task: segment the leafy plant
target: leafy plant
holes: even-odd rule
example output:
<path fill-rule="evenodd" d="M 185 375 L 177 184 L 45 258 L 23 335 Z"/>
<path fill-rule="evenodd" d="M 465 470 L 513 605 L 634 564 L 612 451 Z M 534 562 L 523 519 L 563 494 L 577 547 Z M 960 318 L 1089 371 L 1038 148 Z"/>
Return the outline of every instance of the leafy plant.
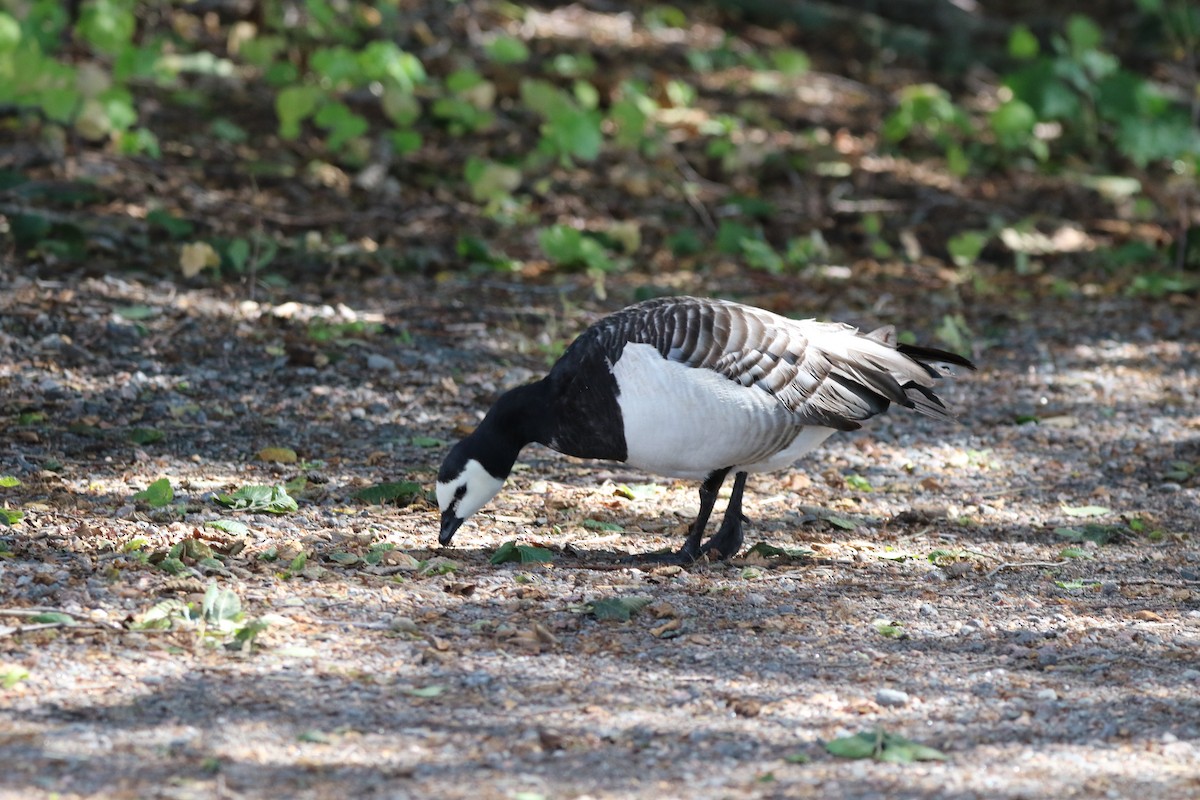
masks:
<path fill-rule="evenodd" d="M 205 526 L 236 536 L 243 536 L 249 533 L 249 527 L 243 523 L 235 520 L 218 519 L 205 522 Z"/>
<path fill-rule="evenodd" d="M 872 492 L 873 488 L 869 481 L 865 478 L 852 472 L 843 478 L 847 487 L 856 491 L 867 492 Z"/>
<path fill-rule="evenodd" d="M 395 503 L 399 506 L 408 506 L 420 496 L 422 488 L 419 483 L 412 481 L 401 481 L 399 482 L 386 482 L 361 489 L 354 494 L 355 499 L 371 504 Z"/>
<path fill-rule="evenodd" d="M 204 640 L 223 644 L 229 650 L 250 650 L 257 636 L 269 627 L 265 621 L 247 619 L 242 609 L 240 598 L 232 589 L 221 587 L 214 581 L 209 583 L 200 604 L 174 599 L 165 600 L 134 616 L 128 627 L 133 630 L 169 630 L 182 629 L 193 630 Z"/>
<path fill-rule="evenodd" d="M 884 762 L 897 763 L 908 763 L 934 760 L 943 761 L 948 760 L 948 756 L 937 749 L 923 745 L 900 736 L 878 729 L 832 740 L 825 744 L 827 752 L 835 756 L 852 759 L 871 759 Z"/>
<path fill-rule="evenodd" d="M 920 84 L 906 87 L 900 93 L 896 109 L 884 120 L 883 131 L 884 139 L 895 144 L 911 138 L 920 137 L 938 146 L 945 155 L 948 169 L 955 175 L 965 175 L 970 167 L 961 142 L 973 136 L 970 118 L 962 108 L 955 104 L 946 90 L 934 84 Z"/>
<path fill-rule="evenodd" d="M 562 224 L 543 228 L 538 234 L 539 245 L 549 260 L 561 267 L 586 267 L 589 271 L 600 272 L 610 272 L 616 269 L 616 264 L 597 238 L 571 226 Z"/>
<path fill-rule="evenodd" d="M 590 612 L 599 620 L 629 621 L 633 614 L 649 605 L 653 601 L 649 596 L 634 595 L 630 596 L 613 598 L 595 601 L 590 606 Z"/>
<path fill-rule="evenodd" d="M 531 563 L 548 563 L 553 560 L 553 553 L 549 549 L 527 545 L 520 545 L 512 540 L 501 545 L 489 560 L 491 564 L 496 565 L 509 562 L 516 562 L 524 564 Z"/>
<path fill-rule="evenodd" d="M 132 442 L 139 445 L 143 445 L 155 443 L 164 439 L 164 433 L 158 429 L 141 427 L 131 429 L 129 437 Z"/>
<path fill-rule="evenodd" d="M 573 159 L 592 161 L 598 156 L 603 142 L 603 136 L 601 128 L 602 116 L 596 109 L 582 107 L 578 100 L 549 82 L 527 78 L 520 83 L 520 96 L 524 105 L 542 117 L 541 136 L 538 149 L 542 153 L 568 164 Z"/>
<path fill-rule="evenodd" d="M 133 499 L 144 502 L 152 508 L 161 508 L 170 504 L 174 498 L 173 488 L 168 478 L 160 478 L 152 483 L 145 489 L 134 494 Z"/>
<path fill-rule="evenodd" d="M 1014 32 L 1009 51 L 1027 60 L 1027 64 L 1003 79 L 1013 98 L 1000 109 L 1015 109 L 1002 129 L 1001 143 L 1013 145 L 1030 136 L 1037 121 L 1054 121 L 1062 127 L 1065 142 L 1082 148 L 1084 152 L 1098 154 L 1103 141 L 1109 141 L 1119 153 L 1141 167 L 1155 161 L 1168 161 L 1185 157 L 1193 162 L 1200 156 L 1200 131 L 1193 125 L 1188 109 L 1145 78 L 1122 67 L 1119 58 L 1104 48 L 1104 31 L 1093 19 L 1081 13 L 1069 17 L 1062 33 L 1051 37 L 1049 53 L 1043 53 L 1026 31 Z"/>
<path fill-rule="evenodd" d="M 22 667 L 10 664 L 0 664 L 0 690 L 8 691 L 20 683 L 29 679 L 30 675 L 29 671 Z"/>
<path fill-rule="evenodd" d="M 233 492 L 219 495 L 215 498 L 216 502 L 236 510 L 280 514 L 289 513 L 298 510 L 298 505 L 283 486 L 246 485 Z"/>
<path fill-rule="evenodd" d="M 879 620 L 874 623 L 875 630 L 881 635 L 888 638 L 907 638 L 902 625 L 897 623 L 884 620 Z"/>
<path fill-rule="evenodd" d="M 782 557 L 794 559 L 801 559 L 814 555 L 814 551 L 802 548 L 785 548 L 772 545 L 765 542 L 758 542 L 747 551 L 747 556 L 757 555 L 765 558 L 778 557 Z"/>

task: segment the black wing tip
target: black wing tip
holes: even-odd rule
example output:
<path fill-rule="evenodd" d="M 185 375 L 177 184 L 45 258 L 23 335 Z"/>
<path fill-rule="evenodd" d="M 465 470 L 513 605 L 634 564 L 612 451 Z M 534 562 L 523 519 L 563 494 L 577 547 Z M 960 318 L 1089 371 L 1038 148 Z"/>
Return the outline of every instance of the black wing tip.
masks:
<path fill-rule="evenodd" d="M 978 369 L 976 364 L 965 357 L 953 352 L 925 346 L 905 344 L 897 344 L 897 351 L 918 361 L 930 361 L 958 366 L 974 371 Z"/>

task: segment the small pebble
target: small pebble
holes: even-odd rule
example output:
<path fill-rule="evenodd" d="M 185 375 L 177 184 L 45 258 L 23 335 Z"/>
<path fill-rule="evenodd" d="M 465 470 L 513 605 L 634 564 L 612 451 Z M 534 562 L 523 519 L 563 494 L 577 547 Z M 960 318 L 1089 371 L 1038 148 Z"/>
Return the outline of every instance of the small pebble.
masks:
<path fill-rule="evenodd" d="M 493 682 L 494 676 L 485 671 L 476 671 L 467 674 L 463 678 L 463 683 L 469 687 L 476 688 L 485 686 Z M 411 623 L 413 621 L 407 620 Z"/>
<path fill-rule="evenodd" d="M 887 688 L 877 690 L 875 697 L 875 702 L 882 706 L 889 707 L 901 707 L 906 705 L 909 701 L 909 696 L 906 692 L 899 690 Z"/>
<path fill-rule="evenodd" d="M 1038 691 L 1036 694 L 1036 698 L 1040 700 L 1053 701 L 1058 699 L 1058 693 L 1052 688 L 1046 688 Z"/>
<path fill-rule="evenodd" d="M 1181 671 L 1179 677 L 1186 681 L 1200 681 L 1200 670 L 1189 668 Z"/>
<path fill-rule="evenodd" d="M 373 353 L 368 356 L 367 361 L 367 365 L 368 369 L 376 371 L 393 371 L 396 367 L 395 362 L 388 357 Z"/>
<path fill-rule="evenodd" d="M 1057 663 L 1059 659 L 1059 655 L 1056 648 L 1050 644 L 1037 649 L 1037 659 L 1038 665 L 1043 667 L 1053 665 Z"/>
<path fill-rule="evenodd" d="M 926 602 L 920 604 L 918 611 L 921 615 L 929 617 L 934 617 L 939 615 L 938 607 Z"/>

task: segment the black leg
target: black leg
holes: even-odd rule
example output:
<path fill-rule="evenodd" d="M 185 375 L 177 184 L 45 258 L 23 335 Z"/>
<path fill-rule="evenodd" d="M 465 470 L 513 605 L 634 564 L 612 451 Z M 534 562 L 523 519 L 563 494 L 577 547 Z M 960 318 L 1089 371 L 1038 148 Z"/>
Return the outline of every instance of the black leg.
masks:
<path fill-rule="evenodd" d="M 741 507 L 744 488 L 748 476 L 746 472 L 737 472 L 732 492 L 723 521 L 717 533 L 699 550 L 714 559 L 728 559 L 736 555 L 743 543 L 743 532 L 742 525 L 745 518 L 742 513 Z"/>
<path fill-rule="evenodd" d="M 681 549 L 675 553 L 649 554 L 637 558 L 641 561 L 683 565 L 690 564 L 697 560 L 701 553 L 700 542 L 712 512 L 719 491 L 730 469 L 726 468 L 711 472 L 701 485 L 699 490 L 700 498 L 700 511 L 690 527 L 688 537 Z"/>

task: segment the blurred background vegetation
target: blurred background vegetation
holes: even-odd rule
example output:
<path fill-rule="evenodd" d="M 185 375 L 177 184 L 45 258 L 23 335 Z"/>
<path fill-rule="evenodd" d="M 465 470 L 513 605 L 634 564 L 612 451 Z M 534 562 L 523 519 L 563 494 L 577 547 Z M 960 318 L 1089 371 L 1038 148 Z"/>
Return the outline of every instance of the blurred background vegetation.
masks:
<path fill-rule="evenodd" d="M 0 0 L 0 245 L 9 263 L 40 276 L 123 273 L 270 293 L 303 280 L 335 284 L 378 273 L 477 280 L 577 281 L 602 294 L 616 278 L 647 292 L 683 286 L 695 275 L 781 285 L 881 272 L 953 285 L 970 297 L 1045 292 L 1067 297 L 1115 293 L 1191 299 L 1200 286 L 1200 6 L 1190 0 L 1072 3 L 905 0 L 842 2 L 737 1 L 529 4 L 495 0 L 357 2 L 353 0 Z"/>

